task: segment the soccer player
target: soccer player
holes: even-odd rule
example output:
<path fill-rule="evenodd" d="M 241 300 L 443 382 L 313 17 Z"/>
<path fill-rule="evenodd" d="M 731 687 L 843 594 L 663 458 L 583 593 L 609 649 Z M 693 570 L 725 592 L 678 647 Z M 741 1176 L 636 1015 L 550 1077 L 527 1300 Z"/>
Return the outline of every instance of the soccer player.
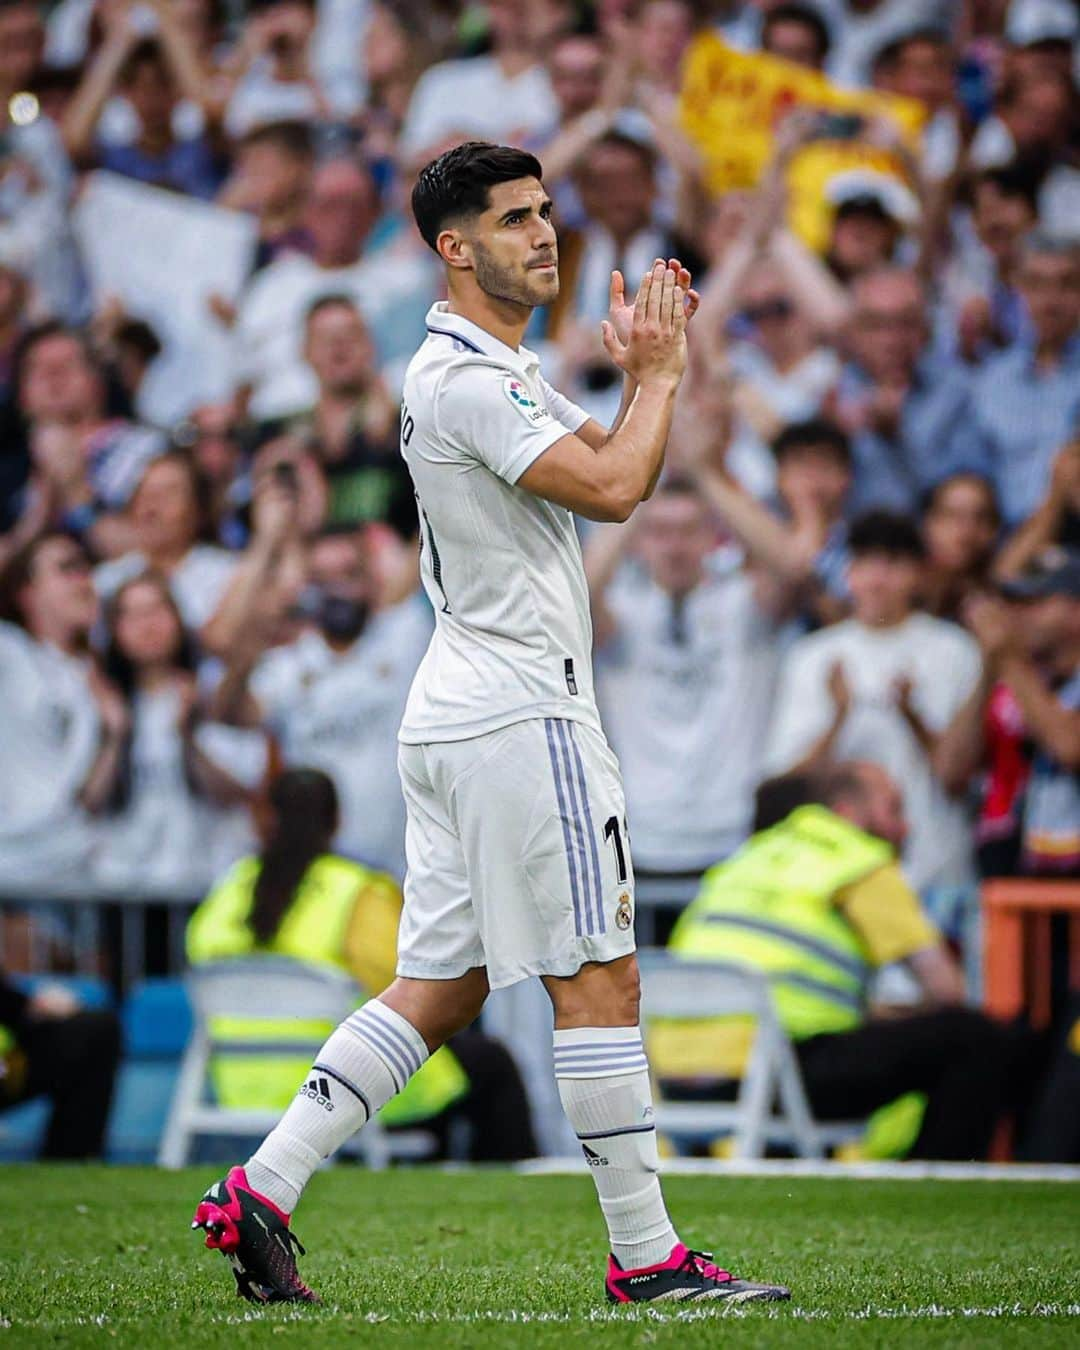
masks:
<path fill-rule="evenodd" d="M 612 273 L 610 318 L 602 326 L 603 345 L 627 379 L 620 413 L 610 433 L 550 387 L 521 339 L 532 311 L 558 293 L 557 241 L 539 161 L 519 149 L 469 142 L 443 154 L 420 173 L 411 201 L 418 228 L 445 265 L 450 300 L 429 311 L 427 337 L 406 372 L 400 443 L 417 491 L 421 517 L 423 581 L 436 613 L 436 630 L 413 684 L 401 729 L 399 765 L 407 809 L 405 898 L 399 940 L 398 979 L 333 1032 L 311 1070 L 330 1085 L 330 1101 L 301 1092 L 252 1158 L 208 1191 L 193 1220 L 231 1260 L 241 1293 L 256 1301 L 315 1300 L 297 1274 L 289 1219 L 312 1172 L 399 1090 L 435 1049 L 477 1016 L 489 991 L 538 974 L 555 1005 L 554 1058 L 560 1096 L 594 1178 L 612 1244 L 604 1287 L 610 1301 L 715 1300 L 723 1304 L 790 1297 L 786 1288 L 737 1279 L 679 1241 L 661 1194 L 650 1082 L 639 1026 L 639 980 L 634 954 L 632 878 L 619 767 L 603 736 L 593 695 L 589 598 L 572 511 L 594 520 L 623 520 L 650 494 L 662 468 L 674 402 L 686 361 L 686 323 L 698 300 L 678 260 L 657 260 L 629 306 L 620 273 Z"/>

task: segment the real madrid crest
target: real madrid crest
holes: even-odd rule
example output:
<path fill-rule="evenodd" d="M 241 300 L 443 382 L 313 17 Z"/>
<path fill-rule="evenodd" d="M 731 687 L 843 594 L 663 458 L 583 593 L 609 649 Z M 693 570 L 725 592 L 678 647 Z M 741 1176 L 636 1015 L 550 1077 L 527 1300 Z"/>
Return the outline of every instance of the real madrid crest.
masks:
<path fill-rule="evenodd" d="M 616 926 L 622 930 L 628 929 L 632 922 L 632 911 L 629 893 L 623 892 L 620 896 L 615 916 Z"/>

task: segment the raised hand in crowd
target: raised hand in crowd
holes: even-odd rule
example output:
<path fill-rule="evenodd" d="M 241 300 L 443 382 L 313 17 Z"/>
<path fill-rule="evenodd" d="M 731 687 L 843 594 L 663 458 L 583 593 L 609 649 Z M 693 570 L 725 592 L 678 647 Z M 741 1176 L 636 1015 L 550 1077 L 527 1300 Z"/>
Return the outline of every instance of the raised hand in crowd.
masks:
<path fill-rule="evenodd" d="M 1060 542 L 1068 524 L 1080 522 L 1080 438 L 1064 446 L 1055 457 L 1048 489 L 1038 508 L 1005 542 L 994 563 L 993 572 L 997 580 L 1008 580 L 1021 574 L 1045 548 Z"/>

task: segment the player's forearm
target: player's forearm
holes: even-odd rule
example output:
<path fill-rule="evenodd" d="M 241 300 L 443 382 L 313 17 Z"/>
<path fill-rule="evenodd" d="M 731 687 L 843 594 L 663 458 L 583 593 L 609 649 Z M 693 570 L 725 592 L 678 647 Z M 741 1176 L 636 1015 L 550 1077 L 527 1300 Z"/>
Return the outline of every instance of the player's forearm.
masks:
<path fill-rule="evenodd" d="M 662 468 L 674 409 L 678 380 L 656 378 L 639 383 L 621 425 L 597 453 L 606 479 L 606 495 L 612 507 L 612 519 L 624 521 L 646 496 Z"/>

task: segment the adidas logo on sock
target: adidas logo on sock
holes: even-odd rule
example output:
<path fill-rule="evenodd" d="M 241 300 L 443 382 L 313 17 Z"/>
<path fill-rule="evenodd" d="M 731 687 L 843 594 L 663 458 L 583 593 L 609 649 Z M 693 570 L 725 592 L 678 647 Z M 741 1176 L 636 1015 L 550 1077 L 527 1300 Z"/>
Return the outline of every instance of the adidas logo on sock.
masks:
<path fill-rule="evenodd" d="M 610 1165 L 608 1157 L 597 1154 L 586 1145 L 582 1143 L 583 1152 L 587 1162 L 590 1167 L 606 1167 Z"/>
<path fill-rule="evenodd" d="M 334 1107 L 330 1097 L 330 1089 L 328 1079 L 322 1075 L 301 1085 L 298 1094 L 309 1098 L 322 1106 L 328 1111 L 332 1112 Z"/>

